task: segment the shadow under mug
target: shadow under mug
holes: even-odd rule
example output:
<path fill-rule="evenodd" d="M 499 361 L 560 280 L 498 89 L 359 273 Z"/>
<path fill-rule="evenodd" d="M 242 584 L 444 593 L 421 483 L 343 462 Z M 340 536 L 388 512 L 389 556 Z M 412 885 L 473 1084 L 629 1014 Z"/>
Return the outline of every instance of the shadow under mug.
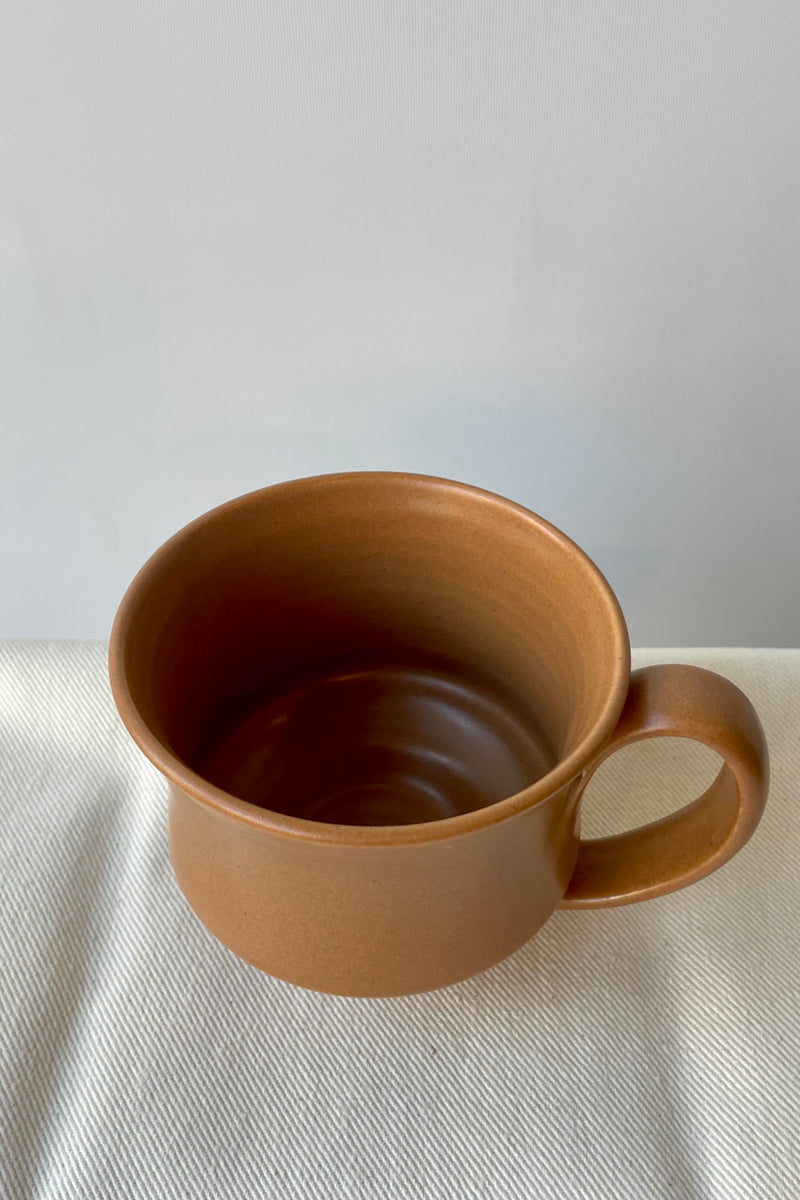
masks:
<path fill-rule="evenodd" d="M 730 681 L 698 667 L 663 665 L 631 673 L 628 634 L 617 600 L 600 571 L 574 543 L 542 518 L 493 494 L 455 482 L 411 474 L 354 473 L 291 481 L 232 500 L 188 525 L 156 552 L 131 583 L 117 614 L 110 643 L 110 673 L 115 702 L 132 737 L 169 780 L 169 846 L 176 877 L 196 915 L 232 950 L 264 971 L 302 986 L 338 994 L 371 996 L 413 993 L 451 984 L 494 965 L 529 939 L 556 908 L 625 904 L 684 887 L 719 867 L 748 840 L 764 808 L 768 770 L 764 735 L 751 703 Z M 705 795 L 662 820 L 613 838 L 579 840 L 580 795 L 599 764 L 618 747 L 652 736 L 682 736 L 705 742 L 725 761 Z"/>

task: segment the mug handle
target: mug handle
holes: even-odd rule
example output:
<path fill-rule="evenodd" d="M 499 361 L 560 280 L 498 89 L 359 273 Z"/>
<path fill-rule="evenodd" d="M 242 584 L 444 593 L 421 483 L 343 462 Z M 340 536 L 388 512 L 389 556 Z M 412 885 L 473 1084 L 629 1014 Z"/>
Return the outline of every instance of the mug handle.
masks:
<path fill-rule="evenodd" d="M 733 683 L 716 673 L 693 666 L 663 664 L 632 672 L 629 692 L 619 721 L 608 742 L 578 780 L 578 801 L 597 767 L 619 748 L 647 738 L 667 736 L 695 739 L 716 751 L 725 761 L 710 788 L 694 802 L 662 819 L 620 835 L 581 841 L 573 874 L 559 908 L 588 908 L 621 905 L 656 897 L 684 887 L 713 872 L 735 854 L 751 836 L 761 816 L 766 799 L 769 772 L 767 748 L 763 730 L 751 702 Z"/>

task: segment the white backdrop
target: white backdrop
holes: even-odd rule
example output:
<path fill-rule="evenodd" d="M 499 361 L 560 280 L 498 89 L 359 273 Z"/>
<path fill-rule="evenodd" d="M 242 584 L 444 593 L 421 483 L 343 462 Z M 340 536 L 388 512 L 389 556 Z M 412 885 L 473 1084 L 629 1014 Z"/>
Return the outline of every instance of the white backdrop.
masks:
<path fill-rule="evenodd" d="M 800 446 L 800 7 L 795 0 L 569 0 L 452 0 L 140 0 L 126 7 L 93 0 L 0 0 L 0 406 L 0 636 L 104 636 L 126 582 L 147 555 L 183 522 L 223 499 L 282 478 L 330 470 L 392 467 L 447 475 L 495 489 L 545 514 L 585 546 L 616 586 L 638 644 L 800 644 L 799 461 Z"/>

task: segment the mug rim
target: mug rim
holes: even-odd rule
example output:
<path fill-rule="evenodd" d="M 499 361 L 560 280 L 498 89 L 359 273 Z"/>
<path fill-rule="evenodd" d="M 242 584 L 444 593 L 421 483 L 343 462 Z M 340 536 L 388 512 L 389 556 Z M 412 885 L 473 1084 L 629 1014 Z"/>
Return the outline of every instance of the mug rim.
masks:
<path fill-rule="evenodd" d="M 112 695 L 121 718 L 133 740 L 160 772 L 171 782 L 193 798 L 225 816 L 275 834 L 310 841 L 342 845 L 396 845 L 430 842 L 475 832 L 533 807 L 559 791 L 583 771 L 615 729 L 625 701 L 630 679 L 630 645 L 627 627 L 618 599 L 599 567 L 572 539 L 540 515 L 489 490 L 439 476 L 397 471 L 354 471 L 309 476 L 268 485 L 219 504 L 179 529 L 148 558 L 128 587 L 116 613 L 109 641 L 108 663 Z M 129 630 L 140 599 L 146 593 L 152 576 L 179 545 L 205 524 L 225 517 L 243 505 L 255 503 L 265 494 L 317 486 L 340 486 L 369 479 L 392 484 L 397 488 L 422 485 L 465 493 L 522 517 L 541 534 L 547 536 L 581 564 L 606 612 L 614 638 L 614 670 L 600 716 L 577 746 L 542 777 L 520 791 L 472 811 L 432 821 L 386 826 L 337 825 L 284 814 L 244 801 L 205 780 L 158 739 L 141 716 L 128 687 L 124 660 Z"/>

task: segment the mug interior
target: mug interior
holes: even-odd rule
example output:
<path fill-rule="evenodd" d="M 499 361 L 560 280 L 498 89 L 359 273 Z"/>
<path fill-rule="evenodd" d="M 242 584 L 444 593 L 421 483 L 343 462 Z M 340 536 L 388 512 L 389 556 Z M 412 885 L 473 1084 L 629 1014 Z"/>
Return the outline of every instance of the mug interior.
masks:
<path fill-rule="evenodd" d="M 542 519 L 498 497 L 460 484 L 417 476 L 376 473 L 330 476 L 278 485 L 225 504 L 185 528 L 156 553 L 133 582 L 116 620 L 111 649 L 112 677 L 120 710 L 134 712 L 137 739 L 160 766 L 165 754 L 223 792 L 276 814 L 334 825 L 402 825 L 440 820 L 485 808 L 531 787 L 610 731 L 622 702 L 621 675 L 627 675 L 627 635 L 617 602 L 596 566 L 571 542 Z"/>

